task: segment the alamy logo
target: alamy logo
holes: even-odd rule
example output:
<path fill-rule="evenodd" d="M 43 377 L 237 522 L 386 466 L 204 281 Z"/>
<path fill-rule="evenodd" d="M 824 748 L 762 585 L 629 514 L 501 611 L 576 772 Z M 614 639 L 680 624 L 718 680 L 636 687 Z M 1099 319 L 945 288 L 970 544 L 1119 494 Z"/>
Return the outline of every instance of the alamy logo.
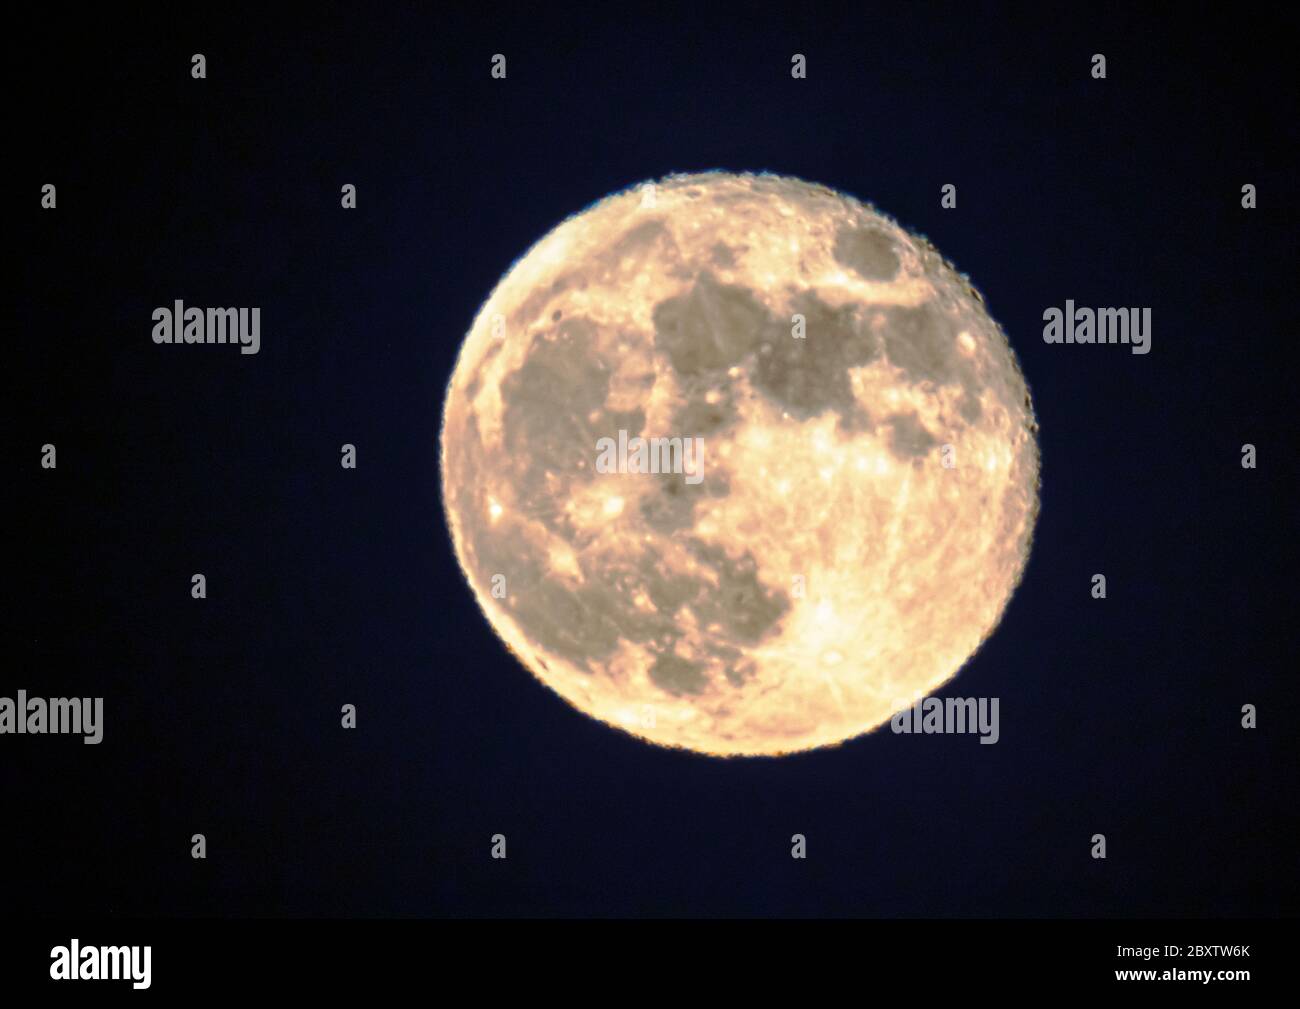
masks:
<path fill-rule="evenodd" d="M 84 744 L 99 744 L 103 737 L 103 698 L 52 698 L 28 697 L 26 690 L 18 690 L 16 698 L 0 697 L 0 734 L 82 734 Z"/>
<path fill-rule="evenodd" d="M 260 308 L 186 308 L 182 300 L 177 299 L 171 307 L 158 307 L 152 313 L 153 326 L 152 337 L 154 344 L 239 344 L 241 354 L 257 354 L 260 348 Z"/>
<path fill-rule="evenodd" d="M 1131 353 L 1142 355 L 1149 353 L 1152 333 L 1150 308 L 1076 308 L 1073 299 L 1066 299 L 1064 310 L 1054 307 L 1044 310 L 1042 317 L 1046 324 L 1043 331 L 1044 342 L 1051 344 L 1069 343 L 1088 344 L 1131 344 Z"/>
<path fill-rule="evenodd" d="M 686 484 L 699 484 L 703 478 L 704 452 L 703 437 L 646 438 L 639 436 L 629 438 L 627 430 L 620 430 L 617 442 L 612 437 L 602 437 L 596 441 L 597 455 L 595 466 L 598 473 L 649 474 L 675 473 L 684 475 Z"/>
<path fill-rule="evenodd" d="M 78 940 L 73 939 L 68 946 L 56 946 L 51 949 L 50 977 L 54 980 L 131 980 L 133 989 L 148 989 L 151 983 L 151 946 L 89 946 L 82 948 Z"/>
<path fill-rule="evenodd" d="M 948 698 L 924 697 L 897 711 L 891 720 L 891 729 L 896 734 L 952 734 L 979 733 L 981 744 L 996 744 L 1000 738 L 999 717 L 999 698 Z"/>

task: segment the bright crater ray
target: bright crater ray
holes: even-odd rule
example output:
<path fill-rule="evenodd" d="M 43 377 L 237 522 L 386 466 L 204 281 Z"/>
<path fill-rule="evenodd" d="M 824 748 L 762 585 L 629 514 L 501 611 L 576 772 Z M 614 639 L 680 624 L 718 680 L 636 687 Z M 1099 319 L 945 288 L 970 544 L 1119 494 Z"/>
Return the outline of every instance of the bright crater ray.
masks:
<path fill-rule="evenodd" d="M 927 243 L 851 197 L 789 177 L 709 173 L 665 178 L 649 200 L 641 187 L 610 196 L 555 228 L 512 267 L 482 307 L 465 341 L 448 389 L 440 447 L 444 500 L 458 560 L 491 626 L 534 674 L 579 710 L 652 742 L 718 754 L 775 754 L 832 744 L 871 730 L 951 678 L 995 627 L 1025 565 L 1038 504 L 1036 426 L 1025 382 L 1007 341 L 972 287 Z M 703 479 L 692 485 L 679 473 L 597 472 L 597 443 L 622 431 L 630 437 L 703 439 Z"/>

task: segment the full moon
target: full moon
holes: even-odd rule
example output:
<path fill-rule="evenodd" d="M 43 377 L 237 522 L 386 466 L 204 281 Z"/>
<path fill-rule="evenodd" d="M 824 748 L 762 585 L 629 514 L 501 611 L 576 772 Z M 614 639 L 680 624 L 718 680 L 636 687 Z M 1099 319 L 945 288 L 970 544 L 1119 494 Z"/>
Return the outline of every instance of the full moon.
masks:
<path fill-rule="evenodd" d="M 495 632 L 537 678 L 582 712 L 652 743 L 718 755 L 774 755 L 831 745 L 867 732 L 952 678 L 994 630 L 1024 570 L 1038 507 L 1039 464 L 1033 408 L 1013 351 L 976 290 L 927 242 L 853 197 L 790 177 L 715 172 L 673 176 L 611 195 L 555 227 L 514 264 L 487 298 L 465 339 L 447 390 L 441 436 L 441 487 L 454 549 L 475 598 Z"/>

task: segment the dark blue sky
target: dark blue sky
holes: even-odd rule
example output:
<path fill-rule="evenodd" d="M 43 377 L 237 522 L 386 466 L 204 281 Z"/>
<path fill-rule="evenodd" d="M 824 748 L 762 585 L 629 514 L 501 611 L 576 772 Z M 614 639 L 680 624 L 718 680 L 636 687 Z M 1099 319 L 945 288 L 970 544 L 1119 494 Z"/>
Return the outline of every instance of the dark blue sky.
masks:
<path fill-rule="evenodd" d="M 26 868 L 15 905 L 54 912 L 265 915 L 1271 915 L 1300 909 L 1295 842 L 1294 417 L 1296 96 L 1284 25 L 1235 7 L 1229 19 L 1198 8 L 1166 23 L 1130 13 L 1041 13 L 1012 24 L 993 8 L 816 11 L 725 18 L 704 5 L 656 4 L 640 13 L 370 12 L 96 24 L 70 18 L 16 29 L 13 220 L 19 249 L 10 342 L 18 551 L 12 571 L 17 646 L 0 691 L 105 696 L 107 728 L 98 748 L 54 738 L 0 741 L 9 841 Z M 453 560 L 438 498 L 436 440 L 444 385 L 473 314 L 507 266 L 550 227 L 608 192 L 676 170 L 775 170 L 852 192 L 925 235 L 978 286 L 1019 354 L 1041 426 L 1043 503 L 1029 569 L 997 632 L 950 688 L 1001 699 L 1001 742 L 875 733 L 839 748 L 777 760 L 721 761 L 649 747 L 572 711 L 516 664 L 479 614 Z M 149 312 L 173 301 L 262 306 L 261 353 L 153 346 Z M 1065 302 L 1152 308 L 1153 352 L 1043 344 L 1042 310 Z M 58 444 L 57 472 L 36 467 L 43 442 Z M 358 445 L 358 471 L 338 468 L 340 443 Z M 58 211 L 37 208 L 42 183 L 58 184 Z M 486 857 L 495 832 L 510 837 L 506 863 Z M 358 705 L 358 730 L 338 729 L 339 705 Z M 209 599 L 189 599 L 191 572 L 207 573 Z M 208 861 L 189 859 L 191 833 L 208 835 Z M 1087 857 L 1092 833 L 1108 835 L 1108 860 Z M 338 209 L 342 183 L 358 186 L 358 210 Z M 189 79 L 192 52 L 208 56 L 208 80 Z M 791 833 L 808 836 L 809 859 L 789 858 Z M 508 55 L 508 80 L 488 78 L 494 52 Z M 1240 469 L 1242 442 L 1258 446 L 1259 469 Z M 958 209 L 939 209 L 940 185 L 958 186 Z M 1241 730 L 1239 708 L 1257 704 L 1260 728 Z M 1107 574 L 1108 599 L 1088 597 L 1093 572 Z M 808 80 L 789 77 L 793 52 L 807 54 Z M 1241 184 L 1258 186 L 1259 209 L 1240 208 Z M 1108 79 L 1090 79 L 1092 53 L 1107 54 Z"/>

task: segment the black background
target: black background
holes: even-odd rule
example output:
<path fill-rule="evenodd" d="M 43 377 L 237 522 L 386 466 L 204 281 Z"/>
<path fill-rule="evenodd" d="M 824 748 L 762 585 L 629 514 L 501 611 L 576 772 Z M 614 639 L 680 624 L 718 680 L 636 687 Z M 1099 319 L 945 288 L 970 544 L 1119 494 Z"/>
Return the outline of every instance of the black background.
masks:
<path fill-rule="evenodd" d="M 1272 916 L 1297 912 L 1293 551 L 1295 268 L 1293 17 L 1185 7 L 1170 21 L 1082 8 L 1009 18 L 992 8 L 800 8 L 786 15 L 659 3 L 645 9 L 389 9 L 29 16 L 9 32 L 11 310 L 7 346 L 12 518 L 7 607 L 14 624 L 0 695 L 104 696 L 105 740 L 0 736 L 7 911 L 42 914 L 423 916 L 538 915 Z M 479 613 L 454 561 L 441 510 L 436 443 L 444 387 L 473 314 L 507 267 L 553 225 L 607 193 L 675 170 L 777 170 L 854 193 L 927 236 L 979 287 L 1019 353 L 1042 429 L 1042 510 L 1027 574 L 995 635 L 945 692 L 1001 698 L 1002 741 L 879 732 L 832 749 L 779 759 L 717 760 L 648 746 L 573 711 L 512 660 Z M 189 304 L 261 306 L 262 351 L 153 345 L 151 311 L 180 297 Z M 1070 297 L 1081 305 L 1150 306 L 1153 349 L 1044 345 L 1042 311 Z M 358 470 L 339 468 L 341 443 L 358 445 Z M 488 857 L 495 832 L 509 836 L 509 860 Z M 1241 704 L 1258 705 L 1259 729 L 1240 728 Z M 38 466 L 44 442 L 58 445 L 58 470 Z M 190 599 L 191 573 L 207 575 L 208 599 Z M 808 836 L 808 860 L 790 859 L 793 832 Z M 58 185 L 58 210 L 38 207 L 45 182 Z M 359 728 L 340 729 L 341 704 L 357 705 Z M 1240 468 L 1242 443 L 1257 445 L 1259 469 Z M 342 184 L 358 186 L 358 209 L 339 208 Z M 789 77 L 794 52 L 807 54 L 808 80 Z M 1108 599 L 1089 598 L 1093 573 L 1108 576 Z M 207 861 L 189 858 L 194 832 L 207 835 Z M 958 186 L 958 209 L 940 209 L 942 184 Z M 1242 184 L 1258 186 L 1259 209 L 1241 209 Z M 1095 832 L 1108 836 L 1108 859 L 1088 857 Z M 194 52 L 208 57 L 208 79 L 190 79 Z M 1108 79 L 1089 76 L 1094 52 L 1108 56 Z M 508 56 L 507 80 L 488 76 L 496 52 Z"/>

